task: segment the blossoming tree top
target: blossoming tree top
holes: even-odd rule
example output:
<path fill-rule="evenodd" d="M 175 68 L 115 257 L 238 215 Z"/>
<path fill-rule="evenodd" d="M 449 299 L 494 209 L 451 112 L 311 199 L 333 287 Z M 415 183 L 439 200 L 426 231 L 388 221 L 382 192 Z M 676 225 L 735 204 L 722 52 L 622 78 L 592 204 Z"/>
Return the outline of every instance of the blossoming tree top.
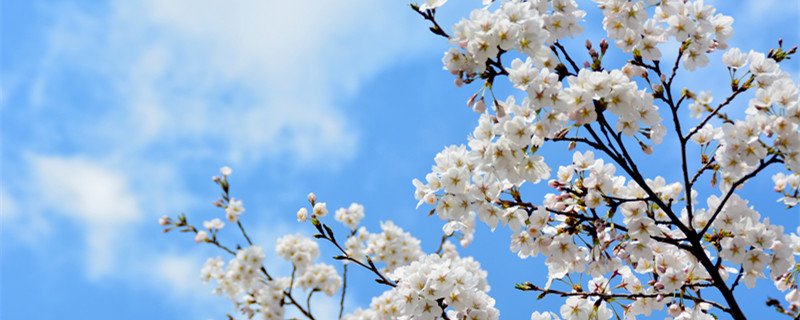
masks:
<path fill-rule="evenodd" d="M 473 242 L 476 223 L 511 229 L 510 249 L 521 258 L 543 255 L 549 272 L 545 279 L 520 279 L 517 289 L 567 298 L 557 312 L 534 312 L 531 319 L 631 319 L 662 310 L 676 319 L 746 318 L 733 291 L 744 286 L 752 289 L 758 278 L 769 278 L 779 290 L 788 291 L 784 302 L 770 299 L 768 304 L 787 316 L 800 317 L 800 295 L 797 285 L 800 238 L 763 218 L 737 190 L 770 167 L 782 168 L 772 179 L 781 201 L 789 208 L 800 202 L 800 88 L 778 65 L 797 51 L 777 48 L 764 53 L 728 48 L 733 20 L 700 1 L 663 0 L 596 0 L 607 36 L 596 49 L 588 39 L 585 46 L 589 59 L 580 65 L 560 41 L 580 35 L 585 12 L 572 0 L 488 1 L 446 32 L 434 16 L 445 0 L 427 0 L 411 7 L 432 24 L 430 30 L 454 45 L 443 57 L 445 69 L 455 76 L 455 85 L 483 84 L 466 102 L 481 117 L 465 145 L 447 147 L 434 158 L 434 165 L 423 181 L 414 179 L 416 199 L 444 221 L 442 243 L 434 254 L 423 253 L 419 240 L 389 221 L 382 223 L 380 234 L 358 227 L 365 209 L 357 203 L 335 211 L 334 219 L 342 223 L 347 239 L 337 239 L 329 222 L 327 205 L 309 194 L 311 209 L 303 208 L 296 214 L 299 222 L 309 221 L 318 233 L 313 237 L 327 241 L 340 252 L 344 276 L 328 263 L 313 263 L 320 255 L 317 242 L 298 234 L 279 238 L 275 251 L 294 266 L 291 276 L 272 276 L 264 265 L 264 250 L 251 242 L 238 218 L 245 211 L 241 201 L 229 197 L 227 177 L 232 171 L 226 167 L 215 180 L 224 192 L 217 205 L 225 208 L 227 220 L 239 227 L 249 247 L 233 250 L 219 242 L 215 233 L 225 225 L 220 219 L 205 222 L 203 230 L 192 226 L 184 215 L 160 220 L 166 231 L 176 228 L 196 234 L 195 241 L 211 243 L 236 256 L 226 265 L 221 258 L 209 259 L 201 274 L 204 281 L 217 280 L 216 293 L 226 295 L 246 317 L 284 318 L 286 306 L 308 319 L 315 319 L 309 302 L 303 305 L 297 286 L 309 293 L 322 292 L 333 298 L 341 290 L 342 312 L 348 264 L 368 269 L 387 290 L 364 308 L 340 319 L 497 319 L 501 315 L 489 293 L 487 274 L 473 258 L 460 257 L 449 238 L 458 238 L 463 247 Z M 706 66 L 717 51 L 725 51 L 721 58 L 729 71 L 730 92 L 715 102 L 712 94 L 679 87 L 674 81 L 679 72 L 694 72 Z M 648 177 L 638 164 L 667 138 L 673 141 L 680 156 L 678 177 Z M 537 151 L 545 144 L 561 144 L 574 151 L 571 163 L 549 164 Z M 609 50 L 618 50 L 630 56 L 625 65 L 610 66 L 602 61 Z M 505 77 L 519 93 L 498 100 L 493 89 Z M 542 196 L 523 193 L 520 186 L 546 182 L 553 192 Z M 677 43 L 677 59 L 661 61 L 667 42 Z M 747 104 L 743 115 L 731 110 L 734 104 Z M 714 190 L 701 192 L 698 183 L 710 183 Z M 746 91 L 754 92 L 750 101 L 741 101 Z M 575 281 L 574 274 L 586 275 L 587 282 Z M 688 118 L 699 118 L 697 125 L 688 125 Z"/>

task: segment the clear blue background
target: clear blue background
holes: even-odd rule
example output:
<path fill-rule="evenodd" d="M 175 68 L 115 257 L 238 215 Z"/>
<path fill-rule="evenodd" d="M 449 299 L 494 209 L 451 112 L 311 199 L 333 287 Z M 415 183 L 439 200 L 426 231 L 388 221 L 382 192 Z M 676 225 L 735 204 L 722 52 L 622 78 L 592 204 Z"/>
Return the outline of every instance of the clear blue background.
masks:
<path fill-rule="evenodd" d="M 276 238 L 287 233 L 312 233 L 311 226 L 295 223 L 295 213 L 312 190 L 332 211 L 356 201 L 366 206 L 365 226 L 377 233 L 380 220 L 391 220 L 422 239 L 425 251 L 436 250 L 442 222 L 426 215 L 428 208 L 414 209 L 412 178 L 425 178 L 435 154 L 447 145 L 465 143 L 478 118 L 464 103 L 480 85 L 454 88 L 452 76 L 442 69 L 441 56 L 448 48 L 444 39 L 427 32 L 428 24 L 400 1 L 269 1 L 265 2 L 153 1 L 5 1 L 0 4 L 0 173 L 0 319 L 172 319 L 221 318 L 234 307 L 226 299 L 211 295 L 212 286 L 199 283 L 199 271 L 206 257 L 224 254 L 208 246 L 196 245 L 188 234 L 161 234 L 156 218 L 185 212 L 195 225 L 224 213 L 210 204 L 219 194 L 211 179 L 221 165 L 233 166 L 232 195 L 243 200 L 247 210 L 241 219 L 270 256 Z M 475 256 L 489 272 L 489 280 L 503 318 L 526 319 L 533 310 L 558 310 L 559 298 L 536 301 L 534 294 L 514 291 L 514 282 L 544 283 L 542 259 L 519 260 L 508 250 L 509 231 L 479 227 L 475 242 L 461 254 Z M 707 1 L 735 18 L 733 47 L 766 51 L 782 36 L 786 48 L 800 43 L 798 1 Z M 798 210 L 782 210 L 769 178 L 773 170 L 741 191 L 760 212 L 793 232 L 798 225 Z M 717 103 L 728 90 L 720 53 L 714 53 L 711 66 L 677 80 L 698 91 L 714 90 Z M 383 291 L 362 270 L 352 272 L 359 281 L 350 287 L 345 311 L 368 306 L 370 297 Z M 677 181 L 676 157 L 667 142 L 657 154 L 644 159 L 646 173 Z M 759 280 L 762 291 L 736 290 L 748 315 L 758 318 L 767 295 L 782 298 L 769 281 Z M 586 37 L 597 43 L 604 35 L 593 2 L 579 2 L 589 13 L 586 32 L 569 45 L 579 53 Z M 448 27 L 481 1 L 452 1 L 439 10 L 440 24 Z M 315 299 L 314 310 L 328 320 L 338 312 L 338 301 Z M 559 145 L 542 150 L 553 169 L 570 155 Z M 272 273 L 288 275 L 289 267 L 273 257 L 267 260 Z M 529 186 L 526 198 L 537 204 L 546 188 Z M 798 81 L 798 59 L 781 64 Z M 241 241 L 230 227 L 221 234 L 229 241 Z M 731 109 L 741 113 L 746 98 Z M 606 62 L 619 63 L 621 58 L 610 56 Z"/>

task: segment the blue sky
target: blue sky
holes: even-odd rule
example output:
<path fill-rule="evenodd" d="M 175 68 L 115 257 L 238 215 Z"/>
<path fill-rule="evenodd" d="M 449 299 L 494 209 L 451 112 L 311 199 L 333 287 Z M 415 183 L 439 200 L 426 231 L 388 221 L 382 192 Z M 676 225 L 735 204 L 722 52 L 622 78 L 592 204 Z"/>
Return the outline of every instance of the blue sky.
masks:
<path fill-rule="evenodd" d="M 199 282 L 199 271 L 206 257 L 223 254 L 208 246 L 196 245 L 187 234 L 161 234 L 156 218 L 185 212 L 195 224 L 224 214 L 210 205 L 219 192 L 210 179 L 223 164 L 233 166 L 232 196 L 243 199 L 247 211 L 241 218 L 270 256 L 276 238 L 289 232 L 312 233 L 309 225 L 296 224 L 294 216 L 311 190 L 333 210 L 357 202 L 366 205 L 366 227 L 377 232 L 380 220 L 392 220 L 422 239 L 425 250 L 435 250 L 442 223 L 414 206 L 412 178 L 423 178 L 443 146 L 465 143 L 478 118 L 464 104 L 477 87 L 454 88 L 452 77 L 440 67 L 442 54 L 448 48 L 445 41 L 427 31 L 428 25 L 401 1 L 281 1 L 224 3 L 213 1 L 29 1 L 3 2 L 0 11 L 0 195 L 0 319 L 140 319 L 220 319 L 233 308 L 226 299 L 209 294 L 212 288 Z M 493 294 L 504 318 L 528 318 L 532 310 L 556 310 L 554 298 L 536 301 L 534 295 L 515 292 L 514 282 L 543 281 L 541 259 L 518 261 L 508 249 L 508 231 L 479 228 L 475 243 L 461 253 L 476 256 L 488 271 Z M 782 36 L 786 48 L 800 43 L 799 4 L 775 0 L 742 2 L 708 1 L 736 19 L 731 46 L 766 51 Z M 794 231 L 798 224 L 798 210 L 787 212 L 774 203 L 771 183 L 768 175 L 742 190 L 743 194 L 759 194 L 756 209 Z M 346 308 L 367 307 L 370 297 L 382 289 L 367 279 L 354 286 Z M 439 12 L 442 26 L 449 26 L 481 1 L 451 1 Z M 669 177 L 678 172 L 661 169 L 674 158 L 667 149 L 648 159 L 647 171 Z M 693 75 L 678 80 L 698 90 L 726 90 L 726 84 Z M 760 292 L 744 306 L 750 312 L 762 311 L 763 295 L 783 296 L 771 291 Z M 596 43 L 605 32 L 589 28 L 573 45 L 579 49 L 587 36 Z M 555 169 L 564 150 L 556 147 L 543 150 Z M 702 70 L 724 80 L 727 72 L 717 62 Z M 798 81 L 798 59 L 782 65 Z M 314 302 L 321 314 L 336 307 L 322 299 Z M 273 258 L 268 266 L 284 272 L 288 267 Z M 591 3 L 583 2 L 591 21 L 597 17 Z M 540 196 L 532 187 L 529 199 L 539 203 Z M 226 239 L 238 240 L 230 229 Z"/>

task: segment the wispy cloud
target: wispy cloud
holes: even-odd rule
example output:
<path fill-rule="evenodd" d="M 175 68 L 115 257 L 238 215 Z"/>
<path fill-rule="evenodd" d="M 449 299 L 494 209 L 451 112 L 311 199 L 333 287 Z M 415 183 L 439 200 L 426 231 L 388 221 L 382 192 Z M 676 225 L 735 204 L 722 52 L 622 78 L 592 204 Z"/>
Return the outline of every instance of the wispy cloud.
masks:
<path fill-rule="evenodd" d="M 315 3 L 283 2 L 220 3 L 212 1 L 151 1 L 141 2 L 113 1 L 102 16 L 90 15 L 72 7 L 60 8 L 60 15 L 49 37 L 50 49 L 29 88 L 30 102 L 35 105 L 54 103 L 52 95 L 63 73 L 75 73 L 65 66 L 77 66 L 81 77 L 90 77 L 94 102 L 105 106 L 92 116 L 93 124 L 72 131 L 84 136 L 102 131 L 103 137 L 91 139 L 108 147 L 124 139 L 129 149 L 144 150 L 155 147 L 167 147 L 185 157 L 194 156 L 221 159 L 236 164 L 286 156 L 305 163 L 321 159 L 346 160 L 356 153 L 359 133 L 356 126 L 346 117 L 342 104 L 378 71 L 419 47 L 402 31 L 404 22 L 393 14 L 391 8 L 374 2 L 359 0 Z M 60 108 L 77 108 L 76 101 L 57 101 Z"/>
<path fill-rule="evenodd" d="M 115 1 L 91 11 L 66 3 L 42 9 L 54 21 L 42 43 L 41 54 L 23 62 L 29 69 L 6 65 L 0 94 L 4 115 L 8 115 L 8 101 L 38 126 L 24 127 L 11 146 L 20 150 L 9 161 L 25 168 L 5 176 L 1 191 L 4 226 L 34 226 L 42 232 L 36 237 L 12 231 L 12 238 L 42 250 L 49 250 L 40 242 L 55 240 L 45 235 L 58 227 L 53 219 L 66 220 L 83 233 L 75 237 L 84 255 L 88 279 L 153 277 L 171 285 L 173 296 L 196 289 L 195 269 L 204 261 L 193 254 L 160 256 L 151 242 L 131 240 L 153 232 L 155 218 L 162 213 L 178 210 L 198 201 L 180 178 L 199 163 L 251 164 L 274 161 L 296 164 L 305 168 L 328 168 L 353 157 L 359 151 L 359 125 L 346 116 L 349 100 L 378 72 L 424 47 L 406 32 L 417 16 L 397 14 L 403 7 L 367 0 L 303 2 L 274 2 L 226 3 L 182 0 L 133 2 Z M 272 240 L 280 235 L 272 229 L 255 231 Z"/>
<path fill-rule="evenodd" d="M 64 215 L 86 230 L 85 240 L 87 245 L 86 258 L 88 275 L 93 278 L 101 277 L 114 271 L 116 258 L 119 253 L 118 247 L 127 225 L 136 222 L 140 217 L 140 203 L 131 193 L 125 175 L 88 160 L 78 158 L 40 157 L 32 157 L 30 162 L 33 169 L 33 186 L 39 193 L 40 209 Z"/>

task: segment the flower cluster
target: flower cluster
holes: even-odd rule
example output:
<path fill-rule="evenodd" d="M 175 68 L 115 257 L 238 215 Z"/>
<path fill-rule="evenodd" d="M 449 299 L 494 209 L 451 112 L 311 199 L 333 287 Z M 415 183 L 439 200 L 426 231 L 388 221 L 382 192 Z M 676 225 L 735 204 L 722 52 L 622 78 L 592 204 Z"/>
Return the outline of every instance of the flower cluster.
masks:
<path fill-rule="evenodd" d="M 449 319 L 467 319 L 486 320 L 499 318 L 499 311 L 494 307 L 495 301 L 485 293 L 490 290 L 486 280 L 486 271 L 480 269 L 480 265 L 471 258 L 450 258 L 432 254 L 421 258 L 406 266 L 398 268 L 388 275 L 398 283 L 396 287 L 373 299 L 369 309 L 365 310 L 360 309 L 345 318 L 350 320 L 363 319 L 396 319 L 400 318 L 427 319 L 436 319 L 446 313 Z"/>
<path fill-rule="evenodd" d="M 537 0 L 535 1 L 517 1 L 503 2 L 499 9 L 491 12 L 486 9 L 475 9 L 470 15 L 470 19 L 464 19 L 453 27 L 454 36 L 450 38 L 450 43 L 459 47 L 464 51 L 454 48 L 448 51 L 443 59 L 446 69 L 453 74 L 470 81 L 478 73 L 484 71 L 493 58 L 506 51 L 516 50 L 532 57 L 543 66 L 553 67 L 556 61 L 545 42 L 553 42 L 567 36 L 571 37 L 583 32 L 583 28 L 578 22 L 585 16 L 585 12 L 577 9 L 576 3 L 572 0 Z"/>
<path fill-rule="evenodd" d="M 353 202 L 347 209 L 343 208 L 336 210 L 335 215 L 335 219 L 343 224 L 351 230 L 355 230 L 360 222 L 364 217 L 364 206 Z"/>
<path fill-rule="evenodd" d="M 719 49 L 726 49 L 728 39 L 733 35 L 732 18 L 721 14 L 715 14 L 716 9 L 710 5 L 705 5 L 703 0 L 693 1 L 672 0 L 662 1 L 649 0 L 645 1 L 592 0 L 598 3 L 604 14 L 603 26 L 609 38 L 613 40 L 616 46 L 626 53 L 634 52 L 646 60 L 657 60 L 663 57 L 658 45 L 672 38 L 686 45 L 682 52 L 684 69 L 693 71 L 698 67 L 705 67 L 709 61 L 707 53 Z M 646 6 L 657 4 L 651 18 L 646 10 Z"/>
<path fill-rule="evenodd" d="M 540 70 L 530 57 L 524 62 L 516 58 L 508 69 L 509 79 L 516 88 L 527 92 L 527 97 L 515 114 L 519 125 L 528 127 L 520 139 L 533 135 L 532 143 L 538 146 L 547 138 L 552 138 L 563 128 L 557 123 L 553 123 L 555 119 L 570 119 L 577 127 L 596 121 L 600 112 L 606 110 L 617 116 L 616 131 L 632 137 L 643 127 L 648 127 L 649 137 L 655 144 L 659 144 L 666 133 L 666 128 L 660 124 L 662 120 L 658 112 L 658 108 L 653 103 L 653 95 L 643 90 L 639 90 L 637 84 L 630 79 L 641 72 L 617 70 L 605 71 L 593 71 L 586 69 L 581 69 L 576 76 L 567 76 L 568 87 L 564 88 L 555 74 L 545 68 Z"/>
<path fill-rule="evenodd" d="M 386 266 L 384 272 L 391 272 L 400 267 L 405 266 L 417 260 L 424 255 L 421 249 L 419 240 L 390 221 L 381 222 L 382 233 L 368 234 L 366 242 L 365 254 L 369 255 L 374 262 L 383 262 Z"/>
<path fill-rule="evenodd" d="M 789 207 L 792 207 L 800 203 L 800 174 L 795 173 L 795 174 L 786 175 L 782 173 L 777 173 L 772 178 L 775 185 L 774 190 L 784 195 L 784 196 L 777 201 L 781 201 Z"/>
<path fill-rule="evenodd" d="M 310 289 L 315 289 L 320 290 L 330 297 L 334 296 L 336 292 L 342 286 L 342 279 L 338 274 L 335 268 L 329 265 L 323 263 L 319 263 L 311 266 L 304 270 L 304 271 L 297 279 L 297 281 L 302 288 L 307 290 Z"/>
<path fill-rule="evenodd" d="M 723 56 L 723 61 L 734 73 L 750 64 L 744 77 L 732 82 L 734 93 L 714 109 L 712 93 L 684 91 L 692 117 L 705 119 L 681 138 L 701 145 L 703 162 L 697 176 L 707 170 L 715 171 L 711 184 L 719 183 L 722 196 L 708 196 L 708 208 L 696 207 L 698 192 L 682 183 L 666 183 L 665 178 L 645 179 L 635 170 L 621 135 L 634 138 L 647 155 L 653 151 L 641 138 L 660 144 L 667 132 L 655 102 L 664 101 L 676 120 L 679 105 L 667 93 L 673 81 L 662 74 L 657 61 L 663 55 L 657 45 L 671 39 L 681 43 L 679 61 L 687 71 L 708 65 L 710 52 L 727 49 L 727 41 L 733 34 L 732 19 L 700 1 L 638 1 L 596 0 L 605 17 L 604 28 L 621 51 L 634 54 L 634 60 L 621 69 L 606 70 L 599 66 L 601 57 L 586 43 L 595 64 L 590 68 L 567 72 L 555 48 L 543 46 L 560 38 L 548 26 L 547 2 L 504 1 L 494 13 L 484 7 L 454 26 L 452 42 L 465 51 L 452 47 L 443 58 L 446 70 L 467 80 L 477 71 L 488 83 L 467 102 L 481 116 L 467 146 L 449 146 L 435 157 L 436 164 L 424 183 L 414 179 L 416 200 L 435 206 L 432 212 L 445 221 L 444 232 L 461 231 L 472 239 L 476 217 L 494 229 L 501 223 L 512 230 L 510 249 L 522 258 L 545 254 L 550 280 L 542 291 L 550 293 L 550 284 L 573 272 L 591 274 L 590 287 L 605 282 L 605 294 L 614 289 L 632 294 L 625 316 L 646 315 L 664 306 L 660 296 L 719 283 L 741 267 L 745 284 L 751 288 L 759 277 L 788 282 L 778 288 L 797 287 L 784 272 L 795 265 L 794 252 L 800 243 L 764 219 L 732 190 L 772 163 L 783 162 L 793 175 L 776 174 L 772 180 L 788 206 L 797 205 L 800 134 L 798 127 L 798 86 L 777 65 L 787 52 L 743 54 L 734 47 Z M 541 207 L 522 201 L 518 189 L 526 181 L 534 183 L 549 178 L 550 167 L 534 152 L 547 140 L 584 143 L 603 152 L 626 170 L 623 176 L 615 176 L 616 167 L 590 152 L 576 152 L 571 166 L 561 166 L 549 185 L 559 190 L 560 194 L 547 194 Z M 483 94 L 492 87 L 497 71 L 484 68 L 500 68 L 514 87 L 528 94 L 518 106 L 514 97 L 492 103 L 493 115 L 487 112 Z M 733 121 L 719 111 L 737 95 L 753 86 L 757 89 L 744 121 Z M 580 318 L 579 313 L 601 318 L 612 315 L 581 307 L 601 304 L 596 295 L 570 298 L 561 313 L 564 318 Z M 506 20 L 531 25 L 541 22 L 547 34 L 530 41 L 541 50 L 528 50 L 519 43 L 519 25 L 505 32 Z M 696 298 L 694 307 L 688 309 L 684 301 L 673 301 L 669 314 L 677 318 L 703 318 L 711 305 Z M 688 240 L 699 235 L 706 246 L 717 249 L 716 270 L 708 270 L 709 254 L 690 253 Z M 527 56 L 502 67 L 499 56 L 514 49 Z M 551 1 L 552 13 L 562 6 L 575 13 L 570 1 Z M 576 129 L 586 128 L 591 135 L 587 138 L 565 138 Z M 638 89 L 635 77 L 640 77 L 653 87 L 653 93 Z M 658 280 L 640 281 L 638 276 L 656 274 Z M 709 121 L 716 117 L 724 120 L 719 128 Z M 576 236 L 585 237 L 586 246 L 577 245 Z M 674 212 L 674 205 L 685 201 L 686 207 Z M 659 76 L 652 85 L 648 71 Z M 607 285 L 616 278 L 620 285 Z M 606 214 L 597 211 L 607 206 Z"/>
<path fill-rule="evenodd" d="M 277 241 L 275 249 L 278 256 L 292 263 L 294 267 L 299 270 L 303 270 L 312 264 L 313 260 L 320 256 L 320 252 L 317 242 L 300 234 L 298 234 L 281 236 Z"/>
<path fill-rule="evenodd" d="M 201 271 L 201 278 L 205 284 L 212 279 L 216 280 L 217 287 L 213 292 L 220 295 L 225 295 L 234 302 L 244 304 L 242 312 L 252 315 L 257 314 L 264 319 L 278 319 L 283 317 L 284 309 L 282 302 L 283 296 L 283 289 L 289 286 L 288 279 L 277 279 L 267 282 L 261 275 L 261 269 L 265 256 L 260 246 L 253 246 L 239 251 L 234 259 L 230 260 L 227 267 L 220 257 L 208 259 Z"/>
<path fill-rule="evenodd" d="M 715 141 L 719 144 L 713 156 L 720 168 L 721 178 L 720 186 L 724 191 L 730 188 L 735 182 L 756 171 L 762 166 L 770 154 L 776 155 L 793 174 L 787 176 L 781 173 L 772 178 L 776 184 L 776 191 L 784 194 L 783 202 L 790 206 L 796 204 L 797 195 L 793 192 L 795 187 L 785 188 L 787 181 L 789 186 L 796 186 L 793 176 L 800 172 L 800 90 L 788 74 L 780 69 L 776 61 L 758 52 L 743 53 L 735 47 L 723 55 L 723 61 L 734 73 L 750 65 L 743 77 L 749 77 L 743 86 L 756 86 L 755 97 L 749 101 L 745 120 L 726 121 L 721 127 L 715 128 L 708 122 L 700 129 L 690 133 L 690 137 L 701 146 L 706 146 Z M 711 97 L 707 94 L 698 103 L 713 113 L 718 112 L 708 107 Z"/>

